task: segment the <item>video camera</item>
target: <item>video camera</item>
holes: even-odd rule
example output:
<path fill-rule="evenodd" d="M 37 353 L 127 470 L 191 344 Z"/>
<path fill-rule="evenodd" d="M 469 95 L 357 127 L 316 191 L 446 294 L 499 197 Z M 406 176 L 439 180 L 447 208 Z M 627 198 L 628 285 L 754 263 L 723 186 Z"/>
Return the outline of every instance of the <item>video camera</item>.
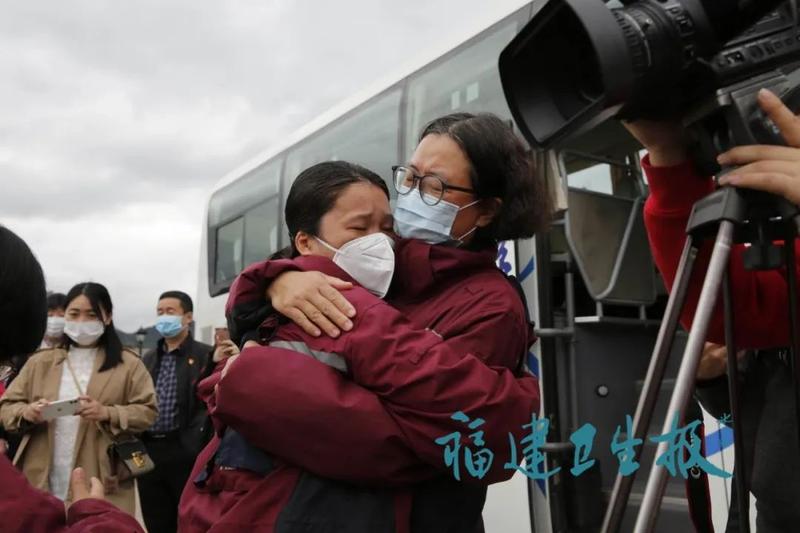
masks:
<path fill-rule="evenodd" d="M 799 99 L 793 78 L 787 76 L 786 66 L 800 58 L 800 34 L 797 27 L 797 9 L 795 1 L 773 0 L 630 0 L 608 6 L 599 0 L 549 0 L 500 55 L 499 64 L 503 90 L 517 124 L 531 145 L 545 150 L 612 117 L 628 120 L 682 118 L 687 126 L 702 125 L 704 132 L 699 141 L 706 161 L 715 165 L 711 152 L 719 153 L 735 144 L 757 143 L 779 144 L 779 134 L 758 108 L 755 97 L 760 87 L 770 88 L 796 109 Z"/>

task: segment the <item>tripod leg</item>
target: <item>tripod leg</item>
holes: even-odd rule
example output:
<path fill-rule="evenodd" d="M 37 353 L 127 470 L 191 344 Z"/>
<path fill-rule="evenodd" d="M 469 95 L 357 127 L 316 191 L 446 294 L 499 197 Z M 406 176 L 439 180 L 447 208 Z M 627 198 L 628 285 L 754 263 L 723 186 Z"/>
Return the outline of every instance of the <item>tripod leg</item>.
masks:
<path fill-rule="evenodd" d="M 672 416 L 684 417 L 687 403 L 694 389 L 698 365 L 724 273 L 728 265 L 734 229 L 734 223 L 724 220 L 720 225 L 693 322 L 670 402 L 662 433 L 668 433 L 671 429 Z M 653 532 L 657 520 L 659 507 L 662 500 L 667 481 L 667 470 L 654 462 L 651 470 L 634 530 L 637 533 Z M 667 452 L 668 443 L 660 442 L 656 452 L 656 458 Z"/>
<path fill-rule="evenodd" d="M 673 286 L 659 331 L 633 421 L 633 438 L 644 439 L 651 422 L 652 416 L 671 350 L 689 283 L 698 251 L 693 245 L 691 236 L 687 236 Z M 619 531 L 626 508 L 635 475 L 625 476 L 618 474 L 613 487 L 601 530 L 604 533 L 615 533 Z M 641 448 L 637 448 L 635 461 L 639 461 L 641 454 Z"/>
<path fill-rule="evenodd" d="M 748 477 L 745 465 L 745 451 L 743 440 L 739 389 L 737 351 L 735 343 L 734 329 L 733 299 L 729 271 L 727 267 L 723 279 L 723 291 L 725 322 L 725 338 L 727 349 L 729 395 L 734 436 L 735 464 L 735 477 L 739 524 L 739 533 L 749 533 L 750 529 L 749 512 L 749 488 Z"/>
<path fill-rule="evenodd" d="M 798 431 L 800 440 L 800 365 L 798 359 L 800 356 L 800 334 L 798 331 L 798 301 L 796 273 L 796 263 L 795 240 L 794 235 L 790 235 L 786 240 L 784 246 L 784 256 L 789 296 L 789 308 L 791 351 L 789 359 L 792 373 L 797 415 Z"/>

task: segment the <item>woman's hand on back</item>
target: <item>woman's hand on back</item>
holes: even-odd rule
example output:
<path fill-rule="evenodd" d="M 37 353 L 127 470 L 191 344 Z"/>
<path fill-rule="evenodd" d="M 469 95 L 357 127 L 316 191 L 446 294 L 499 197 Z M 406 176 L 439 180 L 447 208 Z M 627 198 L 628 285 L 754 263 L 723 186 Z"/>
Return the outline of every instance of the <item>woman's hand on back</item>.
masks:
<path fill-rule="evenodd" d="M 341 330 L 349 331 L 352 327 L 351 317 L 355 316 L 355 309 L 339 291 L 353 288 L 352 283 L 317 272 L 300 272 L 295 271 L 282 273 L 272 283 L 267 290 L 267 297 L 276 311 L 290 319 L 310 335 L 319 336 L 322 330 L 331 337 L 337 337 Z"/>

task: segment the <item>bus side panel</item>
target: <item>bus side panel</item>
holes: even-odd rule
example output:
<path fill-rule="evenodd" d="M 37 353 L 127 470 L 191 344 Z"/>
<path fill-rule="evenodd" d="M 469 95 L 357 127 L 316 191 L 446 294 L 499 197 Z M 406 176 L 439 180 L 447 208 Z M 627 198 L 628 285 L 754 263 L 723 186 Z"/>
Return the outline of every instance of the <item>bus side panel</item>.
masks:
<path fill-rule="evenodd" d="M 194 299 L 195 305 L 195 337 L 202 342 L 213 345 L 213 335 L 215 327 L 220 327 L 226 325 L 224 309 L 227 298 L 227 292 L 211 298 L 208 283 L 208 229 L 205 216 L 202 230 L 197 294 Z"/>
<path fill-rule="evenodd" d="M 517 472 L 510 480 L 489 487 L 483 514 L 486 532 L 529 533 L 533 531 L 540 533 L 547 533 L 551 531 L 549 509 L 546 484 L 533 482 L 521 472 Z M 522 286 L 526 296 L 530 317 L 535 324 L 538 320 L 538 298 L 535 267 L 535 246 L 533 240 L 517 242 L 507 241 L 499 244 L 497 262 L 498 266 L 505 274 L 516 276 Z M 537 343 L 528 355 L 527 366 L 534 374 L 539 375 L 539 348 Z"/>

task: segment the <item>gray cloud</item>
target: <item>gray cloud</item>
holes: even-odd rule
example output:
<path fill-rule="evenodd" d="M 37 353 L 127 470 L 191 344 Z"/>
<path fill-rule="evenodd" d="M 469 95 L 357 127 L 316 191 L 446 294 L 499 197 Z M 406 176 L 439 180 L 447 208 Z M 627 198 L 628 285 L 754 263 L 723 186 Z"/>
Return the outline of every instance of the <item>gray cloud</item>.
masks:
<path fill-rule="evenodd" d="M 208 192 L 222 175 L 274 143 L 337 102 L 469 30 L 475 31 L 523 3 L 517 0 L 495 2 L 431 0 L 404 3 L 387 0 L 351 0 L 336 2 L 298 0 L 203 2 L 180 0 L 126 3 L 83 0 L 68 2 L 19 2 L 0 0 L 0 183 L 0 222 L 21 234 L 39 255 L 53 289 L 64 290 L 86 278 L 107 284 L 115 301 L 117 325 L 130 330 L 152 321 L 154 300 L 163 288 L 181 288 L 195 294 L 202 215 Z"/>

